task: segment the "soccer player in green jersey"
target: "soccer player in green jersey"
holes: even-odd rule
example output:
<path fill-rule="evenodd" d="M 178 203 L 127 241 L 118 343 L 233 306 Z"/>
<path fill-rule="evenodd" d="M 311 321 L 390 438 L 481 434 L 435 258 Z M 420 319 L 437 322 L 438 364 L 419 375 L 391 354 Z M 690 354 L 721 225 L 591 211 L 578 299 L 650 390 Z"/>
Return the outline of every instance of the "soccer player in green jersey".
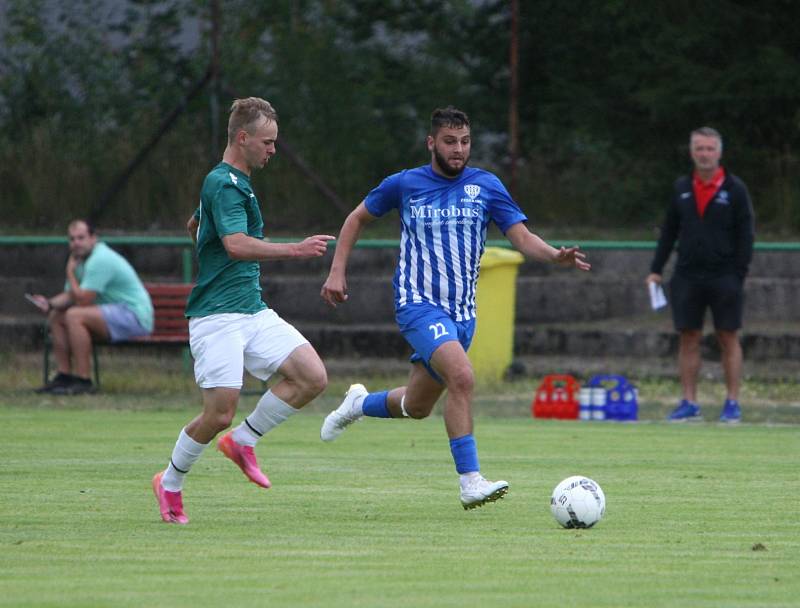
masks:
<path fill-rule="evenodd" d="M 190 219 L 187 226 L 196 242 L 199 269 L 197 282 L 187 302 L 186 315 L 190 318 L 189 329 L 196 381 L 202 390 L 203 411 L 181 430 L 167 469 L 154 475 L 153 487 L 164 522 L 188 524 L 182 501 L 182 486 L 187 473 L 213 439 L 231 425 L 238 404 L 244 369 L 262 381 L 277 373 L 283 378 L 262 396 L 253 412 L 217 442 L 221 452 L 239 466 L 250 481 L 266 489 L 272 484 L 258 466 L 253 449 L 260 438 L 319 395 L 327 385 L 326 369 L 315 350 L 301 334 L 261 301 L 259 261 L 314 258 L 324 255 L 332 235 L 314 235 L 300 242 L 281 244 L 263 241 L 263 223 L 259 205 L 250 183 L 251 170 L 264 167 L 275 153 L 278 131 L 277 114 L 268 101 L 253 97 L 234 101 L 228 124 L 228 143 L 221 162 L 208 175 L 203 184 L 199 209 Z"/>

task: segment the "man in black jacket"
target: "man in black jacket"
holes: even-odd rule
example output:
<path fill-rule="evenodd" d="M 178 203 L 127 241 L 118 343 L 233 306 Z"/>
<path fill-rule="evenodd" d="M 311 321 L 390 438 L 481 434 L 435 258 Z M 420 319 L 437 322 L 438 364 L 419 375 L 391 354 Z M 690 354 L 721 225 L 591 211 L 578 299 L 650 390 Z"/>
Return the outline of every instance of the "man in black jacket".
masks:
<path fill-rule="evenodd" d="M 702 418 L 697 402 L 697 379 L 701 364 L 700 343 L 706 308 L 711 308 L 715 330 L 721 349 L 721 358 L 726 382 L 727 396 L 719 420 L 730 423 L 739 422 L 741 415 L 738 397 L 742 368 L 742 353 L 738 332 L 742 324 L 743 300 L 743 285 L 752 256 L 754 236 L 754 214 L 748 190 L 742 180 L 726 171 L 720 164 L 722 152 L 722 137 L 715 129 L 704 127 L 691 132 L 690 151 L 694 166 L 693 175 L 679 178 L 675 183 L 673 197 L 668 209 L 649 274 L 646 279 L 647 283 L 661 283 L 663 269 L 678 239 L 678 259 L 670 285 L 674 325 L 680 335 L 679 354 L 679 368 L 683 399 L 667 419 L 677 421 Z"/>

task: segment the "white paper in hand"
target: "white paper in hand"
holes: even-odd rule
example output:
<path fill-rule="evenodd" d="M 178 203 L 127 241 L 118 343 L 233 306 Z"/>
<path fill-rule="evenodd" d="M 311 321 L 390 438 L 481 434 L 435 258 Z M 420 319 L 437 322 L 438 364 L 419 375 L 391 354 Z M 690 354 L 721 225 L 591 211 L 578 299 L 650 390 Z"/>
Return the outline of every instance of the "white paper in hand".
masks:
<path fill-rule="evenodd" d="M 654 311 L 663 308 L 668 304 L 662 287 L 660 284 L 653 282 L 648 283 L 651 307 Z"/>

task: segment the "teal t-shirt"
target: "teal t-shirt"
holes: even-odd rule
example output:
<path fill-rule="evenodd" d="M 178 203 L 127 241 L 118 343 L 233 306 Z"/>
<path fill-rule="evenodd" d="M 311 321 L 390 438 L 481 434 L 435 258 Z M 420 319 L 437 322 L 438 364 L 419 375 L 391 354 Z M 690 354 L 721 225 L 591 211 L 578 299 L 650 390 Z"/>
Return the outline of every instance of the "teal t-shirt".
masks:
<path fill-rule="evenodd" d="M 149 332 L 153 331 L 154 313 L 150 296 L 133 268 L 125 258 L 102 242 L 98 242 L 87 259 L 76 267 L 75 274 L 81 289 L 90 290 L 97 293 L 95 304 L 124 304 L 135 314 L 143 328 Z M 65 289 L 69 292 L 69 281 Z"/>
<path fill-rule="evenodd" d="M 261 298 L 259 262 L 234 260 L 229 257 L 222 242 L 222 237 L 237 233 L 242 233 L 259 239 L 263 239 L 263 222 L 258 201 L 251 187 L 249 176 L 223 161 L 209 173 L 204 182 L 201 192 L 197 238 L 198 278 L 187 302 L 186 317 L 198 317 L 222 313 L 255 313 L 267 307 Z"/>

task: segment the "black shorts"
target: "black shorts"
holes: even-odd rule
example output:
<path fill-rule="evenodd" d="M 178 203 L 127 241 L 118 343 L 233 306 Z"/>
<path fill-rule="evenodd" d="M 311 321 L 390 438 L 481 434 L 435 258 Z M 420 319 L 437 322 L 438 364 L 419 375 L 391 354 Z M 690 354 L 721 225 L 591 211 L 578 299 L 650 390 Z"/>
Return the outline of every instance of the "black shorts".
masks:
<path fill-rule="evenodd" d="M 734 331 L 740 329 L 742 324 L 744 298 L 743 289 L 743 281 L 736 275 L 727 275 L 711 279 L 691 279 L 675 274 L 670 281 L 670 298 L 675 330 L 702 329 L 706 309 L 710 307 L 715 330 Z"/>

